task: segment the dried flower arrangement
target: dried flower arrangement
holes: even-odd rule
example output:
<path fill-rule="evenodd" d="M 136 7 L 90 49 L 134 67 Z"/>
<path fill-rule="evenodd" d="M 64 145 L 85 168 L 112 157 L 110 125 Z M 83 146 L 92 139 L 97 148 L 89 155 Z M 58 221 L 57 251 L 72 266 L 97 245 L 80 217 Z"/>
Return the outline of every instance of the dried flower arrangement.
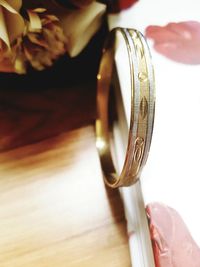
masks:
<path fill-rule="evenodd" d="M 77 55 L 85 46 L 100 26 L 102 21 L 103 16 L 106 11 L 107 6 L 112 7 L 116 12 L 116 7 L 122 7 L 134 2 L 133 0 L 125 1 L 104 1 L 104 4 L 91 0 L 36 0 L 0 0 L 0 72 L 11 72 L 21 74 L 26 73 L 29 66 L 37 70 L 42 70 L 52 65 L 57 58 L 66 53 L 73 57 Z"/>

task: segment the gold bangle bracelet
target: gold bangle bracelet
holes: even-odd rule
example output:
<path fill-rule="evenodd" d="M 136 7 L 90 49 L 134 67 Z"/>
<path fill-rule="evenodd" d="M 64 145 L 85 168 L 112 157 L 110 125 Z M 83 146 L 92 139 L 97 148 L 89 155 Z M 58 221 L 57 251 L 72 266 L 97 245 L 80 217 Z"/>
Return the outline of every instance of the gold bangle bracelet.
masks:
<path fill-rule="evenodd" d="M 155 102 L 155 92 L 154 71 L 151 61 L 151 57 L 149 49 L 144 37 L 139 31 L 133 29 L 115 28 L 109 34 L 104 46 L 102 57 L 100 64 L 99 72 L 97 76 L 97 109 L 96 132 L 96 145 L 99 153 L 101 165 L 103 171 L 105 183 L 109 186 L 113 188 L 132 185 L 139 179 L 142 169 L 146 162 L 150 147 L 153 129 Z M 115 58 L 120 42 L 125 42 L 125 52 L 128 56 L 128 66 L 125 66 L 130 73 L 131 104 L 129 127 L 127 139 L 128 139 L 126 153 L 122 170 L 118 173 L 116 169 L 111 151 L 110 139 L 109 118 L 108 112 L 109 108 L 109 98 L 111 85 L 113 77 Z M 125 90 L 129 88 L 121 88 L 121 90 Z M 125 62 L 121 62 L 122 66 Z"/>

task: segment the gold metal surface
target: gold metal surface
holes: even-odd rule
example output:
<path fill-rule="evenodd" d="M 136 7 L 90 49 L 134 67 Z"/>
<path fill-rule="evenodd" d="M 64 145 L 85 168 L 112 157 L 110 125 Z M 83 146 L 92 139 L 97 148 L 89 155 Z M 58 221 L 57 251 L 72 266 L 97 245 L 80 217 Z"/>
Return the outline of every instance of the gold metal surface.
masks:
<path fill-rule="evenodd" d="M 143 167 L 146 161 L 150 147 L 153 127 L 155 100 L 155 93 L 154 74 L 149 50 L 145 40 L 141 33 L 136 30 L 132 29 L 116 28 L 110 32 L 105 44 L 99 70 L 97 77 L 97 109 L 96 132 L 96 144 L 99 154 L 105 182 L 111 187 L 128 186 L 134 184 L 139 178 Z M 126 51 L 123 52 L 128 54 L 129 62 L 126 68 L 130 71 L 131 93 L 131 97 L 130 126 L 128 136 L 128 144 L 123 167 L 120 174 L 118 173 L 114 165 L 110 142 L 110 131 L 108 115 L 110 89 L 113 76 L 115 58 L 117 51 L 119 42 L 125 42 Z M 128 88 L 121 88 L 121 90 L 125 90 Z"/>

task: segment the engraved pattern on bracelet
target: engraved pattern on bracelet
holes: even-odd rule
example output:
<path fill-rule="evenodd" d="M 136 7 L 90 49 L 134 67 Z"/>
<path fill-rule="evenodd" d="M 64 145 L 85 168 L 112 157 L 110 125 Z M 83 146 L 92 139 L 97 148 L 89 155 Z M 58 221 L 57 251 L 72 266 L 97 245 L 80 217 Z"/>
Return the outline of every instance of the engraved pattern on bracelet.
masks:
<path fill-rule="evenodd" d="M 144 37 L 141 33 L 136 30 L 132 29 L 116 28 L 110 33 L 105 45 L 99 70 L 97 77 L 97 106 L 96 137 L 96 142 L 100 157 L 101 164 L 104 176 L 105 183 L 111 187 L 128 186 L 135 183 L 139 178 L 143 167 L 147 159 L 149 151 L 152 136 L 155 104 L 155 88 L 154 75 L 150 52 Z M 108 111 L 108 102 L 111 79 L 112 79 L 112 70 L 115 53 L 116 34 L 120 33 L 125 44 L 128 53 L 131 84 L 131 106 L 130 127 L 128 137 L 128 144 L 123 168 L 120 174 L 118 175 L 113 162 L 110 149 L 109 138 Z"/>

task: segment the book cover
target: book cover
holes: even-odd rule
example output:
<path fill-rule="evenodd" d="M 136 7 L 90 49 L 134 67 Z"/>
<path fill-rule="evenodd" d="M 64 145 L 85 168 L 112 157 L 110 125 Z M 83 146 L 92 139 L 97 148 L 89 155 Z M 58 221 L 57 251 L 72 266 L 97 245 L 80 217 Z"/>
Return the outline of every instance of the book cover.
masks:
<path fill-rule="evenodd" d="M 156 108 L 153 138 L 148 160 L 141 176 L 140 182 L 129 188 L 122 188 L 121 192 L 126 212 L 131 253 L 133 266 L 180 267 L 190 266 L 195 267 L 200 266 L 200 232 L 199 228 L 200 222 L 199 207 L 200 199 L 199 195 L 200 177 L 199 165 L 200 135 L 199 117 L 200 111 L 200 90 L 198 79 L 200 72 L 200 28 L 199 15 L 200 5 L 199 1 L 155 1 L 140 0 L 131 7 L 119 14 L 111 15 L 109 19 L 110 29 L 117 26 L 138 29 L 145 35 L 151 51 L 155 71 L 156 91 Z M 122 59 L 119 56 L 116 60 L 119 84 L 124 83 L 125 72 L 120 65 Z M 123 157 L 126 146 L 121 143 L 116 144 L 119 166 L 123 164 Z M 121 92 L 121 103 L 125 111 L 129 105 L 129 98 L 126 92 Z M 121 131 L 119 124 L 115 132 L 116 140 Z M 120 90 L 128 90 L 128 86 L 119 86 Z M 125 114 L 125 120 L 129 120 Z M 122 64 L 124 69 L 126 64 Z"/>

